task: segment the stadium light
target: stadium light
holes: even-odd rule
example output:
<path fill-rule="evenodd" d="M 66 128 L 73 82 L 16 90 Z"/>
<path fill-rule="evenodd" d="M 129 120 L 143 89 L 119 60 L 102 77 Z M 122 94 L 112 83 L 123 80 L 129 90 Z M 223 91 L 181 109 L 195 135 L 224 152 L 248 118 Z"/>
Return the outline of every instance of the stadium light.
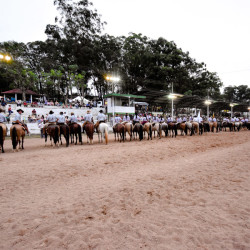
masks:
<path fill-rule="evenodd" d="M 112 93 L 114 93 L 114 83 L 118 82 L 120 81 L 120 77 L 116 76 L 112 76 L 108 75 L 105 77 L 106 80 L 111 82 L 112 84 Z M 113 126 L 114 124 L 114 96 L 112 96 L 112 105 L 113 121 Z"/>

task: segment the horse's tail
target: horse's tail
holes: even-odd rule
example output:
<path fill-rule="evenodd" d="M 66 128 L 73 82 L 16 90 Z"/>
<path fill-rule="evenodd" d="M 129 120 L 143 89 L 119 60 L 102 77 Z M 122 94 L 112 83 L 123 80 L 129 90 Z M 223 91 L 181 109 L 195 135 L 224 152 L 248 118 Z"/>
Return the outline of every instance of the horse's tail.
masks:
<path fill-rule="evenodd" d="M 130 126 L 130 130 L 131 128 L 130 133 L 130 142 L 132 138 L 133 129 L 133 126 L 131 122 Z"/>
<path fill-rule="evenodd" d="M 105 143 L 108 144 L 108 127 L 105 127 Z"/>
<path fill-rule="evenodd" d="M 184 131 L 187 136 L 188 131 L 187 124 L 185 124 L 185 128 Z"/>
<path fill-rule="evenodd" d="M 3 151 L 3 129 L 1 125 L 0 128 L 0 145 L 2 148 Z"/>
<path fill-rule="evenodd" d="M 177 125 L 175 123 L 174 127 L 175 133 L 175 138 L 177 135 Z"/>
<path fill-rule="evenodd" d="M 82 132 L 80 124 L 77 129 L 78 136 L 79 138 L 79 142 L 82 143 Z"/>
<path fill-rule="evenodd" d="M 12 132 L 12 141 L 13 149 L 16 149 L 17 143 L 17 134 L 16 127 L 13 127 Z"/>
<path fill-rule="evenodd" d="M 144 125 L 140 124 L 139 131 L 139 139 L 142 140 L 143 138 L 143 126 Z"/>
<path fill-rule="evenodd" d="M 152 139 L 152 124 L 150 124 L 149 130 L 151 141 Z"/>
<path fill-rule="evenodd" d="M 124 143 L 125 137 L 125 126 L 123 126 L 122 133 L 123 141 Z"/>
<path fill-rule="evenodd" d="M 54 139 L 54 143 L 55 145 L 58 141 L 59 144 L 59 127 L 57 126 L 55 128 Z"/>
<path fill-rule="evenodd" d="M 69 135 L 70 131 L 69 130 L 69 126 L 66 125 L 66 147 L 70 146 L 69 145 Z"/>

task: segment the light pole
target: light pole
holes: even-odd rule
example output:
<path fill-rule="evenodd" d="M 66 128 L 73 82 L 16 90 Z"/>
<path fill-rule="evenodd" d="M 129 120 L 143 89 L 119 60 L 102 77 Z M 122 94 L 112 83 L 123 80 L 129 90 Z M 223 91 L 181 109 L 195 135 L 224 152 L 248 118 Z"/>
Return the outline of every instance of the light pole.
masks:
<path fill-rule="evenodd" d="M 120 80 L 120 78 L 118 77 L 110 76 L 106 76 L 106 80 L 111 82 L 112 84 L 112 93 L 114 93 L 114 83 L 119 82 Z M 112 96 L 112 112 L 113 118 L 112 123 L 114 126 L 114 112 L 115 114 L 114 109 L 115 105 L 114 104 L 114 96 Z"/>
<path fill-rule="evenodd" d="M 231 111 L 231 120 L 233 116 L 233 110 L 234 104 L 232 103 L 230 103 Z"/>
<path fill-rule="evenodd" d="M 171 99 L 171 105 L 172 103 L 171 108 L 171 116 L 173 120 L 173 112 L 174 108 L 173 107 L 173 102 L 175 98 L 176 100 L 177 96 L 173 93 L 172 93 L 168 95 L 168 98 Z"/>
<path fill-rule="evenodd" d="M 211 105 L 211 101 L 209 99 L 205 101 L 205 103 L 207 106 L 207 121 L 209 118 L 209 105 Z"/>

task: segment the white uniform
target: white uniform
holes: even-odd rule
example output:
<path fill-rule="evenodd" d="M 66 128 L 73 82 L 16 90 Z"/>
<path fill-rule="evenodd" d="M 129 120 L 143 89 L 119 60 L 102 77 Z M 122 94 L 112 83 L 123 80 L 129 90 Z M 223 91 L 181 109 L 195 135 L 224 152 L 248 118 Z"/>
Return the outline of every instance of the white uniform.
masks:
<path fill-rule="evenodd" d="M 64 115 L 60 115 L 57 117 L 58 121 L 56 122 L 61 123 L 65 123 L 65 119 Z"/>
<path fill-rule="evenodd" d="M 50 122 L 56 122 L 57 120 L 56 116 L 53 114 L 49 114 L 47 118 L 47 121 Z"/>
<path fill-rule="evenodd" d="M 129 116 L 124 116 L 123 119 L 124 122 L 129 122 L 130 120 L 130 116 L 128 115 Z"/>
<path fill-rule="evenodd" d="M 115 119 L 115 123 L 120 123 L 122 119 L 121 118 L 120 116 L 116 116 Z"/>
<path fill-rule="evenodd" d="M 135 115 L 133 119 L 133 121 L 135 121 L 139 122 L 140 120 L 140 116 L 138 114 L 137 116 Z"/>
<path fill-rule="evenodd" d="M 12 122 L 15 123 L 17 121 L 21 122 L 21 114 L 17 113 L 16 114 Z"/>
<path fill-rule="evenodd" d="M 69 119 L 70 122 L 73 123 L 77 123 L 78 121 L 76 116 L 74 115 L 72 115 Z"/>
<path fill-rule="evenodd" d="M 106 120 L 106 116 L 102 113 L 99 113 L 97 116 L 97 120 L 100 121 L 105 121 Z"/>
<path fill-rule="evenodd" d="M 84 121 L 92 122 L 92 118 L 93 118 L 92 114 L 88 113 L 84 116 Z"/>
<path fill-rule="evenodd" d="M 7 122 L 7 120 L 5 116 L 5 114 L 4 116 L 1 112 L 0 114 L 0 123 Z"/>

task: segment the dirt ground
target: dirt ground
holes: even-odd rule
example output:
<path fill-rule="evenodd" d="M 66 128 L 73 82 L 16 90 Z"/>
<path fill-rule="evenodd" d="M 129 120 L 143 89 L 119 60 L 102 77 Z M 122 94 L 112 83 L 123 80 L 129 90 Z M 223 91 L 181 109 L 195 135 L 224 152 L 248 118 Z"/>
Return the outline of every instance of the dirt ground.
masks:
<path fill-rule="evenodd" d="M 175 138 L 167 138 L 120 143 L 113 141 L 113 134 L 108 145 L 97 143 L 97 136 L 94 137 L 94 145 L 87 145 L 84 137 L 84 145 L 71 145 L 67 149 L 64 144 L 61 148 L 44 147 L 44 141 L 39 138 L 25 138 L 24 150 L 12 154 L 10 139 L 5 142 L 5 154 L 0 154 L 0 249 L 149 249 L 250 249 L 250 131 L 210 133 L 201 136 L 179 136 Z"/>

